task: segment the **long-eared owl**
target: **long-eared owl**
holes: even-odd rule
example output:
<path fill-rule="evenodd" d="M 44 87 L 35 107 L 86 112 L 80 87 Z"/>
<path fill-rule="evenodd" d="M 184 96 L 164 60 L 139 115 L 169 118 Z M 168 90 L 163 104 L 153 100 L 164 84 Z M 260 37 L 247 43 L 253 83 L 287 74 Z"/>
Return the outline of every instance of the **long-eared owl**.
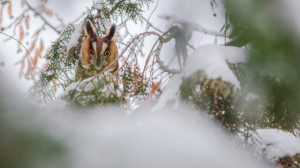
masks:
<path fill-rule="evenodd" d="M 97 35 L 95 26 L 93 24 L 89 19 L 85 25 L 85 33 L 87 37 L 83 42 L 81 47 L 80 56 L 76 70 L 75 81 L 81 81 L 89 77 L 97 75 L 101 71 L 108 66 L 110 66 L 109 71 L 113 72 L 118 69 L 118 60 L 114 61 L 118 56 L 118 52 L 117 47 L 114 41 L 112 40 L 115 35 L 116 31 L 116 25 L 112 24 L 107 31 L 105 37 L 101 38 Z"/>

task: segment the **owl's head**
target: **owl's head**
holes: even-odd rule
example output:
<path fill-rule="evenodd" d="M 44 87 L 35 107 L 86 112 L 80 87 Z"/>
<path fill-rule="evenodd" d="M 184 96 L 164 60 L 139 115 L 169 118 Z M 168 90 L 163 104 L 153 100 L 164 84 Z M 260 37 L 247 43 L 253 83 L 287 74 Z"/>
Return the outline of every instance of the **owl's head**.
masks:
<path fill-rule="evenodd" d="M 93 24 L 90 20 L 88 20 L 85 25 L 85 32 L 87 36 L 87 37 L 82 44 L 81 51 L 81 58 L 82 66 L 87 69 L 88 69 L 92 66 L 96 68 L 97 69 L 101 70 L 107 66 L 116 59 L 117 55 L 117 49 L 116 45 L 113 40 L 112 40 L 115 35 L 116 31 L 116 26 L 117 25 L 113 24 L 107 29 L 106 36 L 102 38 L 97 35 L 95 26 Z"/>

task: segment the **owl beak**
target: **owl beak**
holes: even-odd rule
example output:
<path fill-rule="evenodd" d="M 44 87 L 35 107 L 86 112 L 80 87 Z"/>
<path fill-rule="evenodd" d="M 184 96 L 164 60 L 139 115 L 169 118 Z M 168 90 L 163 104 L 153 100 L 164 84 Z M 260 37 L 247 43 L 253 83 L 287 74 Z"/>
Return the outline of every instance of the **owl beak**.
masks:
<path fill-rule="evenodd" d="M 97 54 L 96 61 L 96 66 L 99 67 L 100 67 L 100 55 Z"/>
<path fill-rule="evenodd" d="M 101 63 L 100 58 L 100 53 L 98 53 L 97 46 L 97 42 L 95 41 L 93 42 L 92 43 L 92 47 L 94 50 L 96 55 L 96 59 L 95 57 L 96 61 L 95 59 L 96 67 L 98 67 L 99 69 L 100 65 L 100 61 Z"/>

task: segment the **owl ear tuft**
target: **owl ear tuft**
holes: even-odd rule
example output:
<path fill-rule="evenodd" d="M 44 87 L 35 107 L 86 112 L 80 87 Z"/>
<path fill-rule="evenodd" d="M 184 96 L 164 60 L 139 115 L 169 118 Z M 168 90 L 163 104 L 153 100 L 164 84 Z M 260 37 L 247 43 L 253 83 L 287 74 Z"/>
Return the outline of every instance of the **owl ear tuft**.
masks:
<path fill-rule="evenodd" d="M 93 37 L 91 38 L 96 37 L 96 29 L 92 22 L 89 20 L 88 20 L 85 25 L 85 32 L 88 37 Z"/>
<path fill-rule="evenodd" d="M 115 36 L 116 30 L 116 26 L 117 25 L 113 24 L 107 29 L 106 36 L 108 39 L 109 40 L 110 40 Z"/>

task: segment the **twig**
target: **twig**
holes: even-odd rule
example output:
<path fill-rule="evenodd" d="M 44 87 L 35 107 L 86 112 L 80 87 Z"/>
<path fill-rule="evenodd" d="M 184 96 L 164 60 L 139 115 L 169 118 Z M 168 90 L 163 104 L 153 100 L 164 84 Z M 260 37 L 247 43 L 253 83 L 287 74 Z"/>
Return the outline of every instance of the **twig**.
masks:
<path fill-rule="evenodd" d="M 3 31 L 10 28 L 12 26 L 16 23 L 21 19 L 23 18 L 25 13 L 30 9 L 28 8 L 21 13 L 23 14 L 21 14 L 17 17 L 16 17 L 12 23 L 5 27 L 1 27 L 2 32 Z"/>
<path fill-rule="evenodd" d="M 223 34 L 216 31 L 209 30 L 196 23 L 194 23 L 194 31 L 202 32 L 203 33 L 209 35 L 217 36 L 221 37 L 225 37 L 227 36 Z"/>
<path fill-rule="evenodd" d="M 161 30 L 157 28 L 148 20 L 142 16 L 143 20 L 144 20 L 148 23 L 146 24 L 149 24 L 149 26 L 161 33 L 164 34 L 166 33 Z M 191 49 L 196 50 L 193 46 L 186 41 L 188 47 L 189 46 Z"/>
<path fill-rule="evenodd" d="M 159 1 L 160 0 L 157 0 L 156 6 L 155 7 L 148 18 L 148 23 L 150 19 L 153 14 L 157 8 Z"/>
<path fill-rule="evenodd" d="M 60 21 L 61 25 L 63 25 L 65 28 L 66 26 L 63 21 L 58 15 L 56 12 L 55 15 L 58 21 Z"/>
<path fill-rule="evenodd" d="M 47 25 L 51 28 L 57 33 L 60 34 L 60 31 L 59 31 L 46 20 L 39 12 L 37 12 L 26 0 L 25 3 L 28 7 L 30 9 L 38 16 L 44 21 L 46 25 Z"/>
<path fill-rule="evenodd" d="M 157 50 L 155 54 L 155 56 L 157 59 L 157 61 L 163 70 L 169 73 L 176 74 L 180 74 L 182 71 L 182 69 L 176 70 L 169 69 L 168 67 L 164 65 L 163 61 L 161 61 L 160 56 L 160 52 L 163 45 L 163 41 L 162 43 L 161 39 L 157 48 Z"/>
<path fill-rule="evenodd" d="M 2 32 L 0 32 L 0 34 L 2 34 L 16 41 L 26 50 L 27 54 L 27 57 L 28 55 L 31 60 L 31 62 L 29 61 L 30 62 L 32 67 L 33 67 L 33 59 L 30 54 L 30 53 L 23 44 L 23 43 L 15 38 L 14 37 Z"/>
<path fill-rule="evenodd" d="M 150 23 L 147 19 L 142 16 L 143 20 L 145 20 L 150 26 L 156 30 L 161 33 L 165 33 L 164 32 L 154 26 L 152 26 L 154 25 Z"/>

